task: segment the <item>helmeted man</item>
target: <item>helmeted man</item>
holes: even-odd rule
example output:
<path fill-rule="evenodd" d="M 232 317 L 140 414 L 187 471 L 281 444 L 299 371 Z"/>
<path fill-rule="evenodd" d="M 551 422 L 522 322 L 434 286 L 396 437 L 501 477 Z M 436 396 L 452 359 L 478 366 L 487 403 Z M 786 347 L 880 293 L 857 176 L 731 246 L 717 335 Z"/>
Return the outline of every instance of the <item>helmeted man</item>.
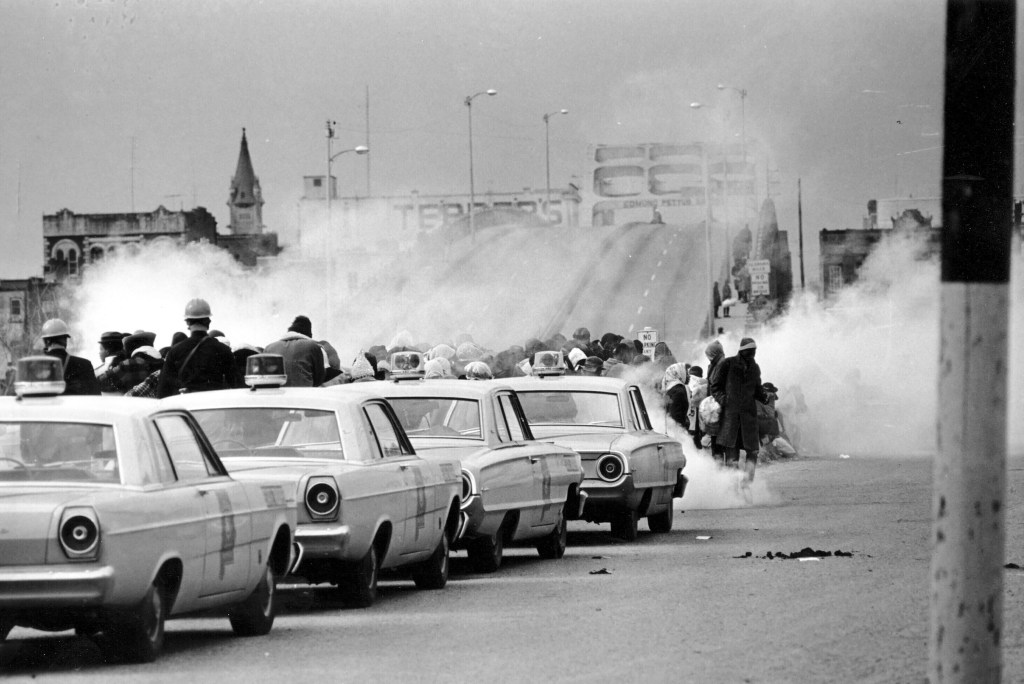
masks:
<path fill-rule="evenodd" d="M 757 417 L 757 402 L 767 402 L 767 395 L 762 385 L 760 368 L 754 359 L 757 343 L 751 338 L 743 338 L 736 356 L 726 358 L 720 365 L 711 381 L 710 391 L 721 406 L 721 426 L 716 441 L 725 449 L 725 464 L 739 467 L 739 452 L 741 448 L 746 451 L 745 479 L 748 483 L 753 480 L 760 444 Z"/>
<path fill-rule="evenodd" d="M 66 386 L 64 395 L 100 395 L 100 388 L 92 364 L 85 358 L 70 355 L 67 350 L 67 345 L 70 335 L 68 327 L 62 319 L 54 318 L 44 322 L 41 333 L 44 345 L 44 354 L 61 359 L 63 366 L 63 375 Z"/>
<path fill-rule="evenodd" d="M 287 380 L 285 387 L 318 387 L 325 381 L 326 354 L 322 347 L 312 338 L 311 322 L 309 318 L 300 314 L 294 320 L 283 337 L 267 345 L 265 349 L 266 353 L 281 355 L 284 359 Z"/>
<path fill-rule="evenodd" d="M 242 383 L 235 366 L 231 349 L 208 335 L 211 313 L 210 305 L 203 299 L 191 299 L 185 307 L 185 322 L 191 335 L 185 340 L 171 347 L 166 356 L 157 388 L 157 397 L 162 398 L 179 393 L 215 390 L 241 387 Z"/>

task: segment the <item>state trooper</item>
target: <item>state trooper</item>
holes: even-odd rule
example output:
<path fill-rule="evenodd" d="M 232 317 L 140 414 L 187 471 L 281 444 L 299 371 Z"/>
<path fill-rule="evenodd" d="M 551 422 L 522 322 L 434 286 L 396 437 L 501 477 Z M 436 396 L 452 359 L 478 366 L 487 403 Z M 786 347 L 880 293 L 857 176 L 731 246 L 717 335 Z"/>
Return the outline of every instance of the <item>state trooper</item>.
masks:
<path fill-rule="evenodd" d="M 167 352 L 157 389 L 157 397 L 162 398 L 176 394 L 241 387 L 242 383 L 235 365 L 231 349 L 208 335 L 212 310 L 205 300 L 196 298 L 186 304 L 184 317 L 191 336 L 176 344 Z"/>
<path fill-rule="evenodd" d="M 63 366 L 63 375 L 66 386 L 64 395 L 100 395 L 100 389 L 92 364 L 85 358 L 70 355 L 67 349 L 67 343 L 71 336 L 67 325 L 62 319 L 54 318 L 44 322 L 41 333 L 45 354 L 60 359 Z"/>

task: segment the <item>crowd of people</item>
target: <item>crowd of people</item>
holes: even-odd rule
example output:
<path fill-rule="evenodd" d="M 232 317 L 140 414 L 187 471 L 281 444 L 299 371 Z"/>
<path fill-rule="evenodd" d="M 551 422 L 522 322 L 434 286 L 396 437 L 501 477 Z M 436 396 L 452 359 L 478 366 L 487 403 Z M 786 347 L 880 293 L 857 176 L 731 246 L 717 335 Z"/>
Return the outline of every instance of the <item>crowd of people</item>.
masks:
<path fill-rule="evenodd" d="M 673 424 L 727 466 L 743 467 L 746 482 L 752 480 L 759 453 L 784 436 L 784 427 L 775 407 L 778 390 L 770 383 L 763 383 L 755 357 L 757 345 L 752 338 L 743 338 L 735 355 L 727 357 L 721 341 L 713 340 L 705 350 L 707 366 L 678 362 L 665 342 L 658 342 L 649 357 L 640 341 L 609 332 L 594 340 L 586 327 L 578 327 L 569 339 L 559 333 L 545 340 L 532 338 L 497 352 L 484 347 L 467 334 L 439 343 L 416 342 L 408 332 L 399 333 L 388 345 L 378 344 L 361 351 L 346 365 L 328 340 L 314 338 L 311 318 L 298 314 L 281 337 L 260 348 L 249 344 L 232 344 L 223 333 L 211 327 L 213 311 L 206 300 L 194 299 L 185 304 L 184 321 L 188 332 L 176 332 L 168 346 L 156 348 L 156 334 L 139 329 L 132 333 L 104 332 L 99 339 L 100 364 L 94 368 L 88 360 L 68 354 L 69 328 L 60 318 L 46 321 L 41 332 L 45 354 L 62 359 L 67 395 L 115 394 L 139 397 L 161 398 L 180 393 L 244 387 L 246 360 L 255 353 L 271 353 L 283 356 L 288 387 L 313 387 L 388 379 L 392 372 L 389 361 L 396 352 L 411 351 L 422 354 L 424 378 L 488 379 L 530 375 L 536 353 L 560 350 L 567 374 L 629 378 L 659 398 Z"/>

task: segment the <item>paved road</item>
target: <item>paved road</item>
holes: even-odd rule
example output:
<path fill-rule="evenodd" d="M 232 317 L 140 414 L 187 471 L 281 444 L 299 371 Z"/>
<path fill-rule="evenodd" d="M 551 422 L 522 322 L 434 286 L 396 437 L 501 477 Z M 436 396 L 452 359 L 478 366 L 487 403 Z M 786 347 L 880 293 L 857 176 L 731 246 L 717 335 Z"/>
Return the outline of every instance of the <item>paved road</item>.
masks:
<path fill-rule="evenodd" d="M 705 237 L 702 225 L 667 225 L 632 224 L 608 233 L 600 247 L 581 270 L 579 280 L 568 290 L 571 294 L 550 326 L 552 332 L 570 328 L 573 321 L 587 321 L 593 334 L 611 330 L 628 335 L 648 326 L 659 330 L 661 340 L 668 342 L 671 348 L 698 338 L 708 310 Z M 712 264 L 721 264 L 724 257 L 724 240 L 717 236 L 713 241 Z"/>
<path fill-rule="evenodd" d="M 325 590 L 289 590 L 286 609 L 269 637 L 234 639 L 224 618 L 208 618 L 169 622 L 166 654 L 152 666 L 104 664 L 100 651 L 85 639 L 15 630 L 0 651 L 0 669 L 18 679 L 67 680 L 74 670 L 75 681 L 312 681 L 329 676 L 333 681 L 528 682 L 919 682 L 926 668 L 930 510 L 930 461 L 923 459 L 804 459 L 760 468 L 756 505 L 678 513 L 674 532 L 658 536 L 642 532 L 637 544 L 616 543 L 600 525 L 573 525 L 569 551 L 562 561 L 541 561 L 532 550 L 515 550 L 497 575 L 473 575 L 458 556 L 452 582 L 441 592 L 416 591 L 409 582 L 385 582 L 379 604 L 368 610 L 342 610 Z M 1024 572 L 1007 570 L 1004 630 L 1005 681 L 1024 681 Z M 1024 565 L 1024 462 L 1011 461 L 1007 561 Z M 766 559 L 767 552 L 794 552 L 806 547 L 854 554 L 813 561 Z"/>

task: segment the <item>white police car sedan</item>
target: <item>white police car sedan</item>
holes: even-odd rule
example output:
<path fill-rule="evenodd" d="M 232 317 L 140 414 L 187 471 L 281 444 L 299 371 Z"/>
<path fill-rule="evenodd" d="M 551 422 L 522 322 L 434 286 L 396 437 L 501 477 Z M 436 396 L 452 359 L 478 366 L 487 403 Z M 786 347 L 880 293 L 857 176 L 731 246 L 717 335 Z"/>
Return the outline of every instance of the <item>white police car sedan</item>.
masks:
<path fill-rule="evenodd" d="M 75 630 L 81 634 L 107 633 L 130 661 L 153 661 L 162 649 L 165 619 L 218 607 L 228 607 L 231 626 L 239 636 L 269 633 L 275 618 L 275 581 L 290 569 L 296 515 L 294 501 L 280 482 L 244 483 L 231 478 L 192 415 L 181 409 L 142 399 L 59 396 L 64 388 L 60 359 L 30 356 L 17 364 L 16 397 L 0 397 L 0 641 L 17 626 L 47 631 Z"/>

